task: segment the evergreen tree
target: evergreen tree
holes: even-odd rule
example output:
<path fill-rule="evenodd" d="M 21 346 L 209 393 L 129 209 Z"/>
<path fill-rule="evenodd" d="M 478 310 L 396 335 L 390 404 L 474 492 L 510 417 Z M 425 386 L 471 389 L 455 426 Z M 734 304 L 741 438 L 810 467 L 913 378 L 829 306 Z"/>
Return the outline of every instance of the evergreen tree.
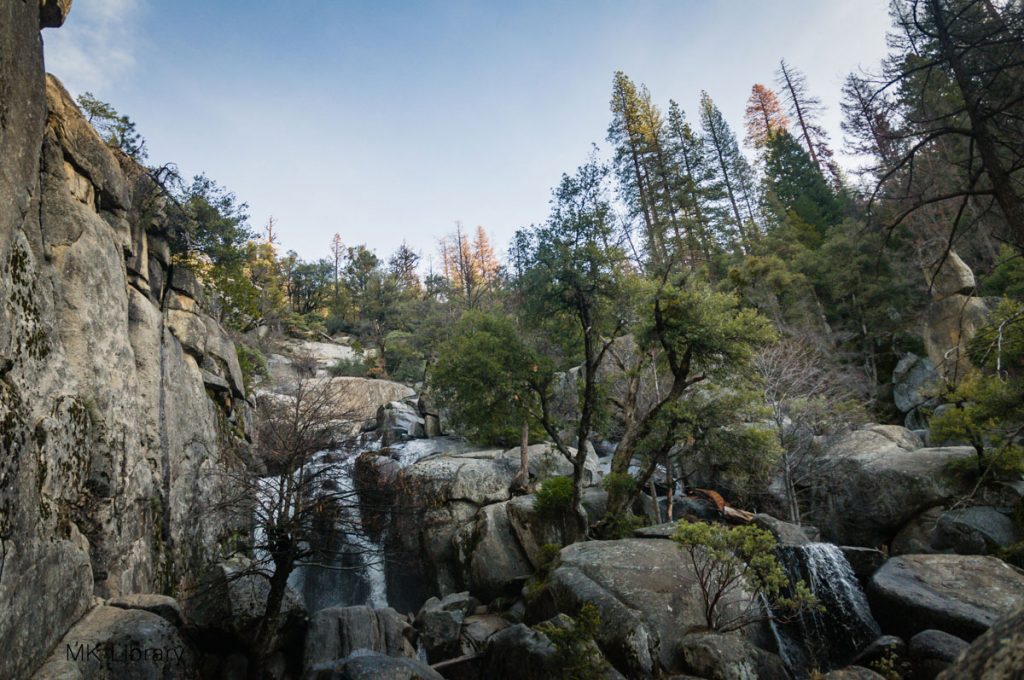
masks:
<path fill-rule="evenodd" d="M 757 148 L 767 144 L 771 136 L 779 131 L 787 130 L 789 123 L 788 119 L 783 112 L 775 92 L 761 84 L 755 84 L 752 89 L 745 113 L 745 124 L 747 135 L 744 142 L 748 145 Z"/>
<path fill-rule="evenodd" d="M 700 103 L 700 113 L 705 149 L 709 165 L 714 168 L 713 192 L 724 195 L 727 200 L 726 209 L 728 227 L 719 230 L 725 238 L 732 242 L 740 252 L 747 251 L 757 234 L 757 228 L 753 210 L 753 171 L 740 150 L 733 132 L 720 111 L 707 93 L 702 91 Z"/>
<path fill-rule="evenodd" d="M 777 76 L 778 83 L 788 106 L 790 116 L 794 120 L 798 137 L 822 175 L 831 177 L 838 185 L 840 181 L 838 166 L 834 162 L 827 134 L 820 124 L 819 119 L 823 107 L 819 98 L 813 96 L 809 93 L 805 75 L 781 59 Z"/>
<path fill-rule="evenodd" d="M 821 244 L 830 228 L 842 221 L 842 210 L 838 198 L 808 154 L 787 130 L 778 130 L 766 140 L 765 169 L 765 180 L 767 201 L 779 222 L 794 225 L 806 225 L 810 230 L 790 232 L 809 246 L 815 247 Z"/>

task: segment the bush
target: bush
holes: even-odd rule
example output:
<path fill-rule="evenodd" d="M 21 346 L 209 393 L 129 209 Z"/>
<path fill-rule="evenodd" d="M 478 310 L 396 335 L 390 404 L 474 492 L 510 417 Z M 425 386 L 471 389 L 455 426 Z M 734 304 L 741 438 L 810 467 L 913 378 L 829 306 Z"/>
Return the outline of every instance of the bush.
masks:
<path fill-rule="evenodd" d="M 539 516 L 550 519 L 557 519 L 572 511 L 573 481 L 571 477 L 554 477 L 545 480 L 535 494 L 534 508 Z"/>
<path fill-rule="evenodd" d="M 700 522 L 680 521 L 671 539 L 687 552 L 700 588 L 707 628 L 722 632 L 734 631 L 773 615 L 784 619 L 819 606 L 803 580 L 792 584 L 776 557 L 776 539 L 772 533 L 752 525 L 730 526 Z M 762 598 L 770 604 L 771 612 L 766 614 L 761 606 Z"/>
<path fill-rule="evenodd" d="M 256 384 L 269 375 L 266 359 L 260 350 L 239 340 L 235 346 L 237 359 L 243 375 L 244 389 L 249 392 Z"/>
<path fill-rule="evenodd" d="M 362 359 L 357 357 L 349 359 L 340 359 L 334 364 L 328 368 L 329 374 L 334 377 L 366 377 L 369 368 Z"/>
<path fill-rule="evenodd" d="M 607 667 L 607 663 L 594 642 L 594 637 L 601 623 L 598 609 L 591 603 L 586 603 L 581 608 L 579 613 L 572 621 L 572 625 L 564 626 L 548 623 L 537 625 L 535 629 L 547 636 L 556 650 L 554 660 L 558 677 L 567 680 L 590 680 L 601 677 Z"/>

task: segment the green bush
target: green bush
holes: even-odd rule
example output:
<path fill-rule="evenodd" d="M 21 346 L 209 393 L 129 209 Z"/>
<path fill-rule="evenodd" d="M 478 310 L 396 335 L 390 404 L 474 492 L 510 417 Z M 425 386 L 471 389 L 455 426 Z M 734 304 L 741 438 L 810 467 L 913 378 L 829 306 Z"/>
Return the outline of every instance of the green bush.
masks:
<path fill-rule="evenodd" d="M 336 377 L 365 377 L 369 369 L 366 363 L 360 358 L 353 358 L 349 359 L 340 359 L 334 364 L 328 368 L 329 375 Z"/>
<path fill-rule="evenodd" d="M 258 382 L 267 377 L 269 373 L 266 359 L 260 350 L 243 342 L 239 341 L 235 346 L 237 359 L 243 375 L 244 387 L 246 391 L 251 390 Z"/>
<path fill-rule="evenodd" d="M 537 625 L 535 629 L 548 637 L 555 649 L 554 661 L 556 666 L 557 677 L 567 680 L 590 680 L 601 677 L 607 668 L 607 663 L 594 642 L 594 638 L 600 626 L 601 620 L 596 606 L 591 603 L 586 603 L 581 608 L 579 613 L 568 626 L 545 623 Z"/>
<path fill-rule="evenodd" d="M 535 494 L 534 508 L 539 516 L 551 519 L 557 519 L 572 511 L 573 481 L 571 477 L 554 477 L 545 480 Z"/>
<path fill-rule="evenodd" d="M 624 496 L 632 493 L 636 486 L 636 481 L 629 473 L 612 472 L 607 475 L 602 482 L 602 487 L 611 495 L 620 495 Z"/>

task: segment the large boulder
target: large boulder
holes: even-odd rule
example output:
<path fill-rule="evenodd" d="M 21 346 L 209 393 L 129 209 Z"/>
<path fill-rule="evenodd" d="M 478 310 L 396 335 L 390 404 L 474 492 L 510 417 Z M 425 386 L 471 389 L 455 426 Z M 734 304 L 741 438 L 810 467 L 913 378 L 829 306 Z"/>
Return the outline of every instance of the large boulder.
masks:
<path fill-rule="evenodd" d="M 982 678 L 986 680 L 1016 680 L 1024 676 L 1024 607 L 1020 607 L 1009 616 L 996 623 L 993 627 L 976 639 L 957 659 L 953 664 L 938 676 L 938 680 L 959 680 L 969 678 Z"/>
<path fill-rule="evenodd" d="M 893 399 L 896 406 L 906 417 L 908 427 L 923 425 L 923 419 L 920 415 L 919 410 L 937 405 L 937 395 L 940 385 L 940 377 L 930 359 L 919 357 L 911 352 L 900 359 L 893 372 Z"/>
<path fill-rule="evenodd" d="M 194 652 L 174 625 L 159 615 L 140 609 L 126 609 L 119 607 L 97 606 L 67 632 L 50 657 L 32 678 L 36 680 L 119 680 L 128 677 L 139 680 L 189 680 L 196 677 L 198 672 Z"/>
<path fill-rule="evenodd" d="M 965 374 L 970 366 L 967 349 L 970 341 L 990 320 L 990 314 L 987 306 L 982 298 L 959 294 L 955 294 L 940 300 L 933 300 L 927 309 L 924 336 L 925 345 L 929 358 L 946 381 L 954 382 Z"/>
<path fill-rule="evenodd" d="M 533 568 L 517 537 L 509 517 L 510 501 L 484 506 L 477 515 L 475 522 L 467 524 L 459 530 L 454 538 L 462 579 L 470 591 L 487 601 L 502 595 L 512 595 L 520 590 L 523 582 L 533 574 Z"/>
<path fill-rule="evenodd" d="M 924 630 L 937 629 L 968 640 L 973 640 L 1024 601 L 1024 574 L 995 557 L 948 555 L 906 555 L 890 559 L 872 578 L 869 593 L 872 610 L 884 630 L 906 639 Z"/>
<path fill-rule="evenodd" d="M 838 544 L 877 547 L 888 543 L 905 523 L 925 509 L 941 504 L 955 497 L 964 490 L 954 477 L 945 472 L 949 462 L 974 456 L 970 447 L 916 448 L 920 440 L 909 430 L 889 426 L 852 431 L 829 442 L 823 455 L 814 461 L 807 487 L 809 498 L 808 519 L 820 529 L 825 539 Z"/>
<path fill-rule="evenodd" d="M 464 622 L 480 603 L 467 592 L 449 594 L 442 599 L 434 597 L 429 599 L 420 610 L 416 618 L 416 626 L 429 659 L 435 662 L 447 658 L 458 656 L 460 649 L 460 639 Z"/>
<path fill-rule="evenodd" d="M 939 630 L 925 630 L 911 638 L 909 642 L 909 658 L 914 671 L 914 677 L 929 680 L 950 666 L 969 645 L 966 641 Z"/>
<path fill-rule="evenodd" d="M 688 671 L 700 677 L 715 680 L 789 680 L 789 673 L 780 657 L 760 649 L 740 635 L 704 632 L 687 635 L 680 641 L 679 652 L 682 658 L 682 663 Z"/>
<path fill-rule="evenodd" d="M 415 658 L 417 654 L 414 644 L 416 633 L 405 617 L 390 608 L 376 609 L 366 606 L 332 607 L 318 611 L 311 618 L 305 640 L 304 666 L 308 669 L 333 660 L 346 658 L 357 650 L 367 650 L 395 657 Z"/>
<path fill-rule="evenodd" d="M 519 680 L 546 680 L 557 676 L 557 663 L 555 657 L 557 651 L 546 635 L 523 624 L 515 624 L 493 635 L 487 647 L 482 677 L 491 678 L 505 678 Z"/>
<path fill-rule="evenodd" d="M 542 620 L 558 612 L 574 616 L 585 603 L 593 604 L 598 610 L 601 622 L 595 640 L 607 659 L 627 677 L 649 677 L 661 669 L 668 671 L 679 670 L 679 645 L 684 635 L 705 626 L 700 590 L 693 570 L 674 542 L 656 539 L 623 539 L 612 541 L 591 541 L 570 545 L 561 551 L 559 564 L 549 576 L 543 590 L 529 605 L 529 620 Z M 725 608 L 744 606 L 748 601 L 747 596 L 739 595 L 735 600 L 724 603 Z"/>

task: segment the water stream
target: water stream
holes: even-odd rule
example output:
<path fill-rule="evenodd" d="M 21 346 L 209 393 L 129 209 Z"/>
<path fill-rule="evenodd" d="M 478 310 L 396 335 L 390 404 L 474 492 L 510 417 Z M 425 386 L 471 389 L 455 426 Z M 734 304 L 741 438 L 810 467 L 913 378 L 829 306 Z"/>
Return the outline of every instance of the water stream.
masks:
<path fill-rule="evenodd" d="M 780 548 L 780 558 L 792 581 L 803 579 L 825 610 L 806 612 L 795 620 L 784 623 L 775 622 L 772 627 L 778 643 L 780 653 L 788 668 L 799 678 L 808 678 L 811 670 L 826 671 L 846 664 L 861 650 L 880 635 L 880 630 L 870 611 L 865 594 L 852 568 L 840 549 L 836 545 L 825 543 L 814 543 Z"/>

